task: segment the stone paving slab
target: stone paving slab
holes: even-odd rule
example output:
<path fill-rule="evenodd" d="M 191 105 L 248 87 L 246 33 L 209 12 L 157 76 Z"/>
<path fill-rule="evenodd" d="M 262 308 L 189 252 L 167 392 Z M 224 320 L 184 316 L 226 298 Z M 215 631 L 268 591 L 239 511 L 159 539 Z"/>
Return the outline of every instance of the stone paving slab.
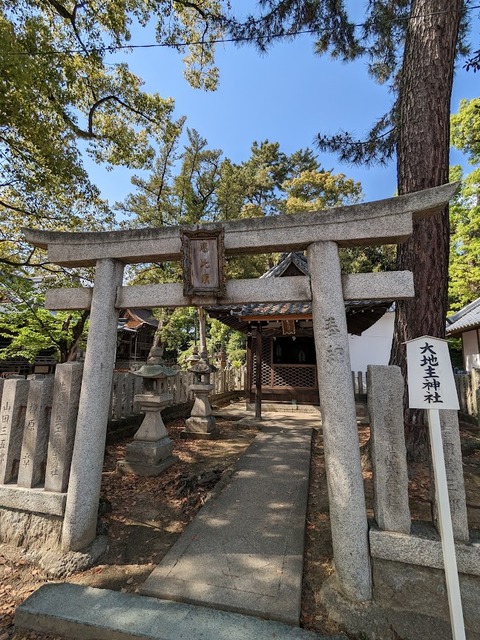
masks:
<path fill-rule="evenodd" d="M 274 419 L 277 425 L 284 425 L 283 418 L 296 419 L 297 428 L 305 420 L 314 422 L 317 428 L 321 425 L 321 415 L 319 406 L 309 405 L 293 405 L 278 403 L 262 403 L 262 419 L 257 421 L 260 424 L 265 421 L 269 422 Z M 243 418 L 255 418 L 255 406 L 244 402 L 233 402 L 223 407 L 213 410 L 213 415 L 219 417 L 236 420 Z"/>
<path fill-rule="evenodd" d="M 324 636 L 280 623 L 256 619 L 241 615 L 131 594 L 65 583 L 45 584 L 18 607 L 15 617 L 16 630 L 34 630 L 38 632 L 85 640 L 283 640 L 322 640 Z M 346 640 L 346 636 L 334 636 L 330 640 Z"/>
<path fill-rule="evenodd" d="M 240 460 L 230 482 L 220 495 L 206 504 L 143 585 L 141 592 L 147 595 L 222 609 L 298 625 L 300 613 L 304 542 L 312 432 L 311 428 L 300 428 L 297 421 L 297 429 L 268 428 L 257 436 Z"/>

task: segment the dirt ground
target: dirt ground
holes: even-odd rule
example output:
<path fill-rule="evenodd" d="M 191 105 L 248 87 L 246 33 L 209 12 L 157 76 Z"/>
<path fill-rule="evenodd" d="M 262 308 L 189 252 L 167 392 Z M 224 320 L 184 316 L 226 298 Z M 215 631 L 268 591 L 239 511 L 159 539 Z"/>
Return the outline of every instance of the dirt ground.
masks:
<path fill-rule="evenodd" d="M 125 442 L 107 446 L 101 493 L 102 524 L 108 537 L 108 550 L 94 567 L 68 577 L 68 581 L 96 587 L 136 592 L 207 499 L 213 488 L 220 479 L 227 481 L 238 459 L 258 433 L 256 428 L 218 419 L 220 438 L 214 441 L 182 440 L 183 419 L 167 424 L 179 462 L 158 477 L 144 478 L 131 475 L 119 475 L 115 470 L 117 460 L 124 458 Z M 333 571 L 327 492 L 321 433 L 315 433 L 311 470 L 309 503 L 306 527 L 306 544 L 301 625 L 306 628 L 321 633 L 333 633 L 339 630 L 327 622 L 318 597 L 319 587 Z M 21 635 L 14 633 L 13 618 L 15 608 L 36 589 L 48 580 L 39 568 L 27 562 L 21 550 L 0 545 L 0 640 L 48 639 L 35 634 Z M 462 445 L 464 449 L 464 468 L 470 529 L 480 529 L 480 433 L 464 429 L 462 433 Z M 425 465 L 414 465 L 411 470 L 410 487 L 412 518 L 429 521 L 431 512 L 429 474 Z M 364 475 L 369 517 L 373 516 L 372 507 L 372 473 L 366 469 Z M 368 425 L 359 428 L 361 445 L 369 438 Z"/>

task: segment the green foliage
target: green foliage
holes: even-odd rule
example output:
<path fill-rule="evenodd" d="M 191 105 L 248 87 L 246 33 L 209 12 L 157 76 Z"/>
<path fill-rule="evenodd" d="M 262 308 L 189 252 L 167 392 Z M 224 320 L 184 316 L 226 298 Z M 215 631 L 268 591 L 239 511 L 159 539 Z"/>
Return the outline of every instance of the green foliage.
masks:
<path fill-rule="evenodd" d="M 451 138 L 453 146 L 462 151 L 468 155 L 470 164 L 475 165 L 480 163 L 480 98 L 476 98 L 471 100 L 461 100 L 458 113 L 451 116 Z"/>
<path fill-rule="evenodd" d="M 207 141 L 194 130 L 187 129 L 188 142 L 180 154 L 178 150 L 178 143 L 184 124 L 184 118 L 171 126 L 172 134 L 171 139 L 163 144 L 151 175 L 146 179 L 137 176 L 131 181 L 136 188 L 136 192 L 128 196 L 123 203 L 116 203 L 117 210 L 124 215 L 134 216 L 133 224 L 140 226 L 162 226 L 188 224 L 216 219 L 216 203 L 215 194 L 220 178 L 220 159 L 222 151 L 207 149 Z"/>
<path fill-rule="evenodd" d="M 476 168 L 467 175 L 463 177 L 461 168 L 457 166 L 450 169 L 450 181 L 462 180 L 462 186 L 460 191 L 450 205 L 450 252 L 449 275 L 449 310 L 453 312 L 460 309 L 480 296 L 480 168 Z M 458 113 L 451 116 L 451 144 L 468 155 L 470 164 L 480 164 L 480 99 L 468 100 L 461 100 Z"/>
<path fill-rule="evenodd" d="M 463 355 L 462 338 L 448 338 L 448 345 L 451 361 L 453 367 L 458 369 L 463 370 L 464 364 L 463 359 Z"/>
<path fill-rule="evenodd" d="M 285 207 L 287 213 L 292 213 L 308 211 L 316 211 L 345 204 L 352 204 L 361 200 L 363 194 L 360 183 L 347 178 L 344 174 L 333 174 L 329 171 L 307 170 L 302 172 L 296 177 L 284 181 L 282 187 L 287 195 Z"/>
<path fill-rule="evenodd" d="M 480 296 L 480 169 L 475 169 L 463 179 L 461 191 L 450 205 L 450 225 L 451 223 L 449 278 L 449 307 L 451 312 L 458 310 Z M 460 167 L 453 167 L 452 172 L 452 178 L 457 179 L 461 177 Z"/>
<path fill-rule="evenodd" d="M 112 55 L 116 48 L 127 49 L 133 28 L 155 21 L 157 39 L 162 42 L 197 42 L 191 47 L 176 46 L 180 50 L 186 50 L 186 77 L 193 87 L 215 89 L 218 71 L 213 66 L 214 41 L 221 33 L 220 19 L 222 0 L 202 0 L 198 3 L 166 0 L 117 0 L 78 2 L 64 0 L 0 0 L 0 172 L 0 263 L 4 264 L 1 283 L 13 289 L 13 300 L 2 319 L 2 331 L 10 339 L 9 354 L 24 355 L 31 359 L 39 349 L 54 345 L 61 360 L 71 357 L 81 336 L 86 314 L 50 314 L 43 309 L 38 291 L 25 295 L 16 276 L 30 277 L 36 273 L 31 267 L 40 267 L 58 276 L 63 270 L 50 266 L 41 250 L 32 251 L 22 238 L 22 226 L 59 231 L 93 231 L 111 229 L 115 223 L 114 217 L 82 165 L 82 152 L 110 168 L 119 165 L 139 169 L 152 168 L 158 143 L 166 150 L 174 147 L 183 122 L 172 121 L 173 99 L 143 92 L 143 81 Z"/>
<path fill-rule="evenodd" d="M 157 314 L 160 319 L 161 327 L 159 333 L 160 339 L 165 349 L 165 358 L 178 363 L 185 369 L 188 365 L 188 358 L 192 355 L 194 347 L 199 348 L 199 339 L 198 316 L 196 308 L 191 307 L 172 310 L 158 310 Z M 232 330 L 219 321 L 206 315 L 207 333 L 207 349 L 210 355 L 217 356 L 224 349 L 227 354 L 228 362 L 233 366 L 239 366 L 245 362 L 245 335 Z"/>
<path fill-rule="evenodd" d="M 356 247 L 341 248 L 339 253 L 343 273 L 360 273 L 375 272 L 392 271 L 396 269 L 396 245 L 382 245 L 384 246 Z"/>
<path fill-rule="evenodd" d="M 208 319 L 209 332 L 209 336 L 207 340 L 208 349 L 210 353 L 218 354 L 222 351 L 226 351 L 228 363 L 237 368 L 244 364 L 246 356 L 245 345 L 246 338 L 242 333 L 233 330 L 214 318 Z"/>
<path fill-rule="evenodd" d="M 311 149 L 301 149 L 289 155 L 281 151 L 279 143 L 266 141 L 252 143 L 250 158 L 238 165 L 223 157 L 221 150 L 209 150 L 207 141 L 194 130 L 187 129 L 188 141 L 183 150 L 178 152 L 178 141 L 182 131 L 183 121 L 179 121 L 174 134 L 169 142 L 163 145 L 151 175 L 147 179 L 135 177 L 132 181 L 136 189 L 123 203 L 116 203 L 117 211 L 134 217 L 133 223 L 140 226 L 154 226 L 191 224 L 207 221 L 227 220 L 310 211 L 359 201 L 362 197 L 361 184 L 336 173 L 322 169 Z"/>
<path fill-rule="evenodd" d="M 0 260 L 7 264 L 35 263 L 27 248 L 21 244 L 19 217 L 24 217 L 23 224 L 61 230 L 90 230 L 111 225 L 113 220 L 83 168 L 80 151 L 85 151 L 97 162 L 134 168 L 152 167 L 157 142 L 168 144 L 175 138 L 176 124 L 171 122 L 174 104 L 172 99 L 143 92 L 141 79 L 131 72 L 126 63 L 113 60 L 109 49 L 128 45 L 133 27 L 155 20 L 157 37 L 162 42 L 197 41 L 186 57 L 186 75 L 193 86 L 212 89 L 216 86 L 217 72 L 213 65 L 214 40 L 220 35 L 219 17 L 223 2 L 215 0 L 203 0 L 199 3 L 163 0 L 97 0 L 75 3 L 70 0 L 0 0 L 0 163 L 2 175 L 0 186 L 0 239 L 3 245 Z"/>
<path fill-rule="evenodd" d="M 45 301 L 44 294 L 40 292 L 37 283 L 31 280 L 23 278 L 14 280 L 6 279 L 10 286 L 4 283 L 0 290 L 3 298 L 2 311 L 0 315 L 0 335 L 8 345 L 0 351 L 0 360 L 15 357 L 23 357 L 32 363 L 41 350 L 54 349 L 58 362 L 64 362 L 75 359 L 78 349 L 84 347 L 86 336 L 88 312 L 50 312 L 44 308 Z"/>
<path fill-rule="evenodd" d="M 198 340 L 198 320 L 196 308 L 190 307 L 189 308 L 163 309 L 158 311 L 161 327 L 159 331 L 160 340 L 165 349 L 165 359 L 171 360 L 176 362 L 181 354 L 190 355 L 192 351 L 189 351 Z"/>

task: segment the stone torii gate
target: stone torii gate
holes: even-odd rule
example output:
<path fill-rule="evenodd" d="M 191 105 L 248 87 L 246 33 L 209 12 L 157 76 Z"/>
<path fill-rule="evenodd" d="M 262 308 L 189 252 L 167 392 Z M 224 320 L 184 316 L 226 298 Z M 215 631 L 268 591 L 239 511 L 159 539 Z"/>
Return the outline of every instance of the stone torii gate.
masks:
<path fill-rule="evenodd" d="M 338 247 L 346 246 L 397 244 L 412 235 L 413 220 L 440 212 L 455 193 L 457 187 L 455 183 L 399 197 L 312 213 L 231 221 L 222 224 L 226 255 L 250 254 L 307 249 L 310 275 L 266 280 L 233 280 L 227 282 L 225 290 L 215 295 L 186 295 L 182 284 L 121 286 L 125 264 L 182 259 L 181 227 L 157 228 L 99 233 L 70 233 L 24 230 L 25 238 L 33 245 L 47 249 L 49 262 L 65 266 L 96 266 L 94 288 L 61 289 L 48 292 L 46 306 L 51 310 L 90 309 L 90 323 L 61 546 L 66 550 L 82 550 L 94 540 L 115 352 L 118 310 L 122 308 L 188 306 L 214 304 L 236 305 L 252 303 L 311 301 L 317 364 L 335 567 L 340 586 L 347 597 L 355 601 L 366 601 L 372 598 L 372 587 L 367 524 L 344 304 L 347 300 L 383 300 L 406 299 L 414 296 L 413 277 L 410 272 L 369 273 L 341 275 Z M 188 226 L 187 234 L 198 230 L 218 229 L 219 225 Z"/>

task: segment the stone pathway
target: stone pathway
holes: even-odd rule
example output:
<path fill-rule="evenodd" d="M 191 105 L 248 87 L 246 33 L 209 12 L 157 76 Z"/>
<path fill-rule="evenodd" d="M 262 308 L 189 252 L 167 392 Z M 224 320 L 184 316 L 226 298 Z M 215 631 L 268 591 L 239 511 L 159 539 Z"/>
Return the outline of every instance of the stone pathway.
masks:
<path fill-rule="evenodd" d="M 300 612 L 305 523 L 307 503 L 312 430 L 302 426 L 296 415 L 296 428 L 279 427 L 282 423 L 281 415 L 277 414 L 272 420 L 277 426 L 266 426 L 239 461 L 235 474 L 220 495 L 206 504 L 148 579 L 141 590 L 143 594 L 248 614 L 298 625 Z"/>
<path fill-rule="evenodd" d="M 139 596 L 70 584 L 48 584 L 37 591 L 18 608 L 15 619 L 16 627 L 61 635 L 68 638 L 139 640 L 143 638 L 155 640 L 255 640 L 260 639 L 293 640 L 324 640 L 324 636 L 298 628 L 300 613 L 305 528 L 311 448 L 312 428 L 319 425 L 319 412 L 265 412 L 259 425 L 262 430 L 241 458 L 229 483 L 219 495 L 206 504 L 146 581 Z M 330 640 L 346 640 L 345 636 L 329 636 Z M 233 406 L 230 416 L 234 415 L 238 407 Z"/>

